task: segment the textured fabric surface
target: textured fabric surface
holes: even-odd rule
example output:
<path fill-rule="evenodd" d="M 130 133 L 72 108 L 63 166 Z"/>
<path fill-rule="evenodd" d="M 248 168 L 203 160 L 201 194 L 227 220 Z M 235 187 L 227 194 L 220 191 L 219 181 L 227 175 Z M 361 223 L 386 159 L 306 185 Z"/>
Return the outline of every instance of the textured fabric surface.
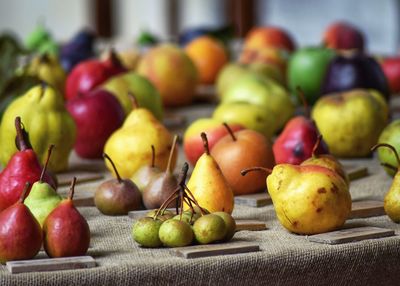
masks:
<path fill-rule="evenodd" d="M 272 205 L 259 208 L 235 206 L 234 217 L 242 219 L 258 219 L 266 222 L 268 229 L 264 231 L 242 231 L 235 234 L 233 241 L 247 241 L 259 243 L 261 251 L 253 253 L 202 258 L 190 260 L 174 256 L 169 249 L 145 249 L 138 246 L 131 238 L 131 228 L 134 221 L 126 217 L 107 217 L 100 214 L 94 207 L 84 207 L 79 209 L 89 222 L 92 235 L 91 246 L 88 253 L 97 260 L 97 268 L 81 270 L 16 274 L 9 274 L 5 267 L 0 265 L 0 285 L 171 285 L 341 285 L 400 285 L 400 237 L 373 239 L 338 245 L 326 245 L 308 242 L 305 236 L 290 234 L 278 222 Z M 390 187 L 392 179 L 386 175 L 375 159 L 344 161 L 348 165 L 360 165 L 369 167 L 370 176 L 352 182 L 350 188 L 353 200 L 368 199 L 382 200 L 384 195 Z M 400 227 L 391 221 L 386 215 L 372 218 L 348 220 L 347 225 L 367 225 L 394 229 L 399 235 Z M 212 113 L 212 107 L 207 106 L 203 108 L 186 108 L 182 114 L 187 117 L 189 123 L 195 118 L 207 116 Z M 79 161 L 78 165 L 72 155 L 71 168 L 90 167 L 97 171 L 102 162 Z M 97 182 L 77 186 L 76 192 L 93 192 Z M 184 160 L 182 153 L 179 158 L 178 171 Z M 47 254 L 40 252 L 37 258 L 45 258 Z M 62 188 L 60 192 L 65 194 L 67 188 Z M 183 130 L 175 130 L 181 134 Z"/>
<path fill-rule="evenodd" d="M 174 256 L 169 249 L 143 249 L 133 242 L 131 235 L 132 220 L 126 217 L 105 217 L 92 207 L 79 208 L 90 224 L 92 235 L 91 246 L 88 253 L 96 259 L 98 266 L 93 269 L 19 274 L 9 274 L 4 266 L 0 266 L 0 285 L 145 285 L 149 284 L 162 285 L 241 285 L 245 284 L 296 285 L 329 285 L 398 285 L 400 280 L 400 240 L 397 236 L 388 238 L 374 239 L 332 246 L 308 242 L 305 236 L 290 234 L 279 225 L 272 206 L 257 208 L 235 206 L 234 214 L 236 218 L 247 219 L 259 219 L 267 222 L 268 230 L 262 231 L 242 231 L 235 234 L 234 241 L 245 241 L 258 242 L 261 248 L 260 252 L 204 258 L 188 260 Z M 350 161 L 369 167 L 371 176 L 351 182 L 351 191 L 353 199 L 383 199 L 383 195 L 388 189 L 391 183 L 391 178 L 387 176 L 379 166 L 375 159 Z M 347 225 L 367 225 L 392 228 L 399 232 L 399 226 L 391 222 L 386 215 L 372 218 L 348 220 Z M 41 252 L 37 258 L 45 258 L 45 254 Z"/>

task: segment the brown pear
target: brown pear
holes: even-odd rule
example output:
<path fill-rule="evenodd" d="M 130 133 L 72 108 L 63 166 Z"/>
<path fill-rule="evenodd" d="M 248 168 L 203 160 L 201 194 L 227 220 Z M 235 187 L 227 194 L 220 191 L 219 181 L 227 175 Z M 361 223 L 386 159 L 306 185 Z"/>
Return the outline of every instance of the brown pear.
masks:
<path fill-rule="evenodd" d="M 152 181 L 155 176 L 161 173 L 161 170 L 156 166 L 155 165 L 155 150 L 154 145 L 151 145 L 152 153 L 152 158 L 151 163 L 152 164 L 143 166 L 137 170 L 131 178 L 133 181 L 142 193 L 148 184 Z"/>
<path fill-rule="evenodd" d="M 159 208 L 170 196 L 178 187 L 178 183 L 177 178 L 173 175 L 172 170 L 171 164 L 177 142 L 178 136 L 175 136 L 173 142 L 167 166 L 166 171 L 154 176 L 153 180 L 149 183 L 143 191 L 143 202 L 144 206 L 148 209 L 152 209 Z M 174 203 L 172 203 L 168 206 L 174 206 Z"/>
<path fill-rule="evenodd" d="M 126 215 L 130 211 L 136 210 L 141 208 L 141 194 L 137 186 L 129 179 L 122 179 L 119 174 L 117 169 L 112 160 L 108 155 L 104 153 L 103 157 L 109 161 L 113 168 L 116 178 L 108 180 L 99 185 L 96 190 L 94 197 L 94 201 L 96 206 L 103 214 L 108 215 Z"/>

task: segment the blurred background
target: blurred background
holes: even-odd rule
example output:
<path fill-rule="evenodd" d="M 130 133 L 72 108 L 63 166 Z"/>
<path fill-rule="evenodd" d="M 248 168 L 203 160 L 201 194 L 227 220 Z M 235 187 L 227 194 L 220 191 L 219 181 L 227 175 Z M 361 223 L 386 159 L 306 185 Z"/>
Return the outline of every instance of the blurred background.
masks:
<path fill-rule="evenodd" d="M 148 0 L 38 0 L 34 1 L 26 0 L 0 1 L 0 31 L 11 30 L 22 38 L 26 38 L 39 22 L 43 23 L 51 31 L 54 38 L 58 41 L 68 41 L 81 27 L 89 27 L 96 31 L 101 37 L 117 39 L 119 44 L 130 43 L 144 30 L 149 32 L 162 39 L 177 39 L 178 35 L 187 29 L 197 27 L 220 28 L 234 23 L 234 31 L 237 36 L 243 36 L 251 26 L 270 25 L 280 26 L 291 32 L 299 46 L 319 43 L 324 30 L 331 22 L 338 20 L 345 20 L 361 28 L 366 35 L 368 50 L 374 53 L 393 53 L 398 50 L 399 42 L 399 0 L 356 0 L 348 1 L 344 0 L 332 1 L 309 0 L 305 1 L 283 0 Z"/>

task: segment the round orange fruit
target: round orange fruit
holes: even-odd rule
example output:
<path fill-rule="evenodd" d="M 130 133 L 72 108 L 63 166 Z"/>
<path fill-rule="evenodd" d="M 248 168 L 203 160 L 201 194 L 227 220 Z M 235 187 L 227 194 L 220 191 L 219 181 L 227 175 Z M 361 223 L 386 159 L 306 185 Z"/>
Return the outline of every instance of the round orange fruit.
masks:
<path fill-rule="evenodd" d="M 221 69 L 228 61 L 228 56 L 226 51 L 222 43 L 215 39 L 209 36 L 202 36 L 195 39 L 188 44 L 185 48 L 187 54 L 195 64 L 198 70 L 199 74 L 199 83 L 206 84 L 212 84 L 216 79 L 218 74 Z"/>

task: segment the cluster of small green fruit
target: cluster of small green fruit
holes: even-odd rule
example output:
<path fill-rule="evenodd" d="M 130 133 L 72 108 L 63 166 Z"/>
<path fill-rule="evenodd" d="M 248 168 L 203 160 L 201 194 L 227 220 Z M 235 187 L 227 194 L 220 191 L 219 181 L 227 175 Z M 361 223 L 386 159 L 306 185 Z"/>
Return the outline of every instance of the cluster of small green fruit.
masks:
<path fill-rule="evenodd" d="M 133 226 L 132 232 L 133 238 L 136 242 L 145 247 L 159 247 L 163 245 L 169 247 L 181 247 L 190 245 L 195 242 L 201 244 L 207 244 L 216 242 L 229 241 L 234 235 L 236 228 L 236 224 L 234 219 L 229 213 L 223 212 L 216 212 L 210 213 L 205 209 L 201 207 L 185 184 L 188 167 L 186 162 L 183 167 L 181 176 L 179 182 L 179 186 L 162 205 L 159 209 L 148 212 L 146 216 L 138 220 Z M 175 201 L 176 199 L 176 213 L 166 209 L 169 206 Z M 184 202 L 189 207 L 184 212 Z M 181 206 L 178 212 L 178 205 Z"/>

